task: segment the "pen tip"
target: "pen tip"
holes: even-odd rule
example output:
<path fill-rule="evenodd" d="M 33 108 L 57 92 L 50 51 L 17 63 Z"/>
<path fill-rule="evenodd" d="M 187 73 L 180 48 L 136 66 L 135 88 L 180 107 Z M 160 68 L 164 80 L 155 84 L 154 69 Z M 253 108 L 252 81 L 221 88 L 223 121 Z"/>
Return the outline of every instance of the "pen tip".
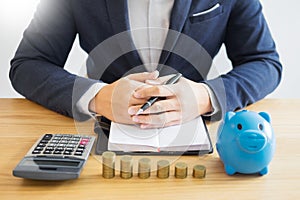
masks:
<path fill-rule="evenodd" d="M 137 113 L 134 115 L 140 115 L 143 111 L 143 109 L 139 109 Z"/>

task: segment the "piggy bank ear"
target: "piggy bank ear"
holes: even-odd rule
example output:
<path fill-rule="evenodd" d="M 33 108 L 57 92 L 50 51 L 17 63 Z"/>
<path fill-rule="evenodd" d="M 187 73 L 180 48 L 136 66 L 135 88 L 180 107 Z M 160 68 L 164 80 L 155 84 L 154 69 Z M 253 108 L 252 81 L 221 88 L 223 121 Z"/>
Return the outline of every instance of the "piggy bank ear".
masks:
<path fill-rule="evenodd" d="M 258 114 L 264 118 L 264 119 L 270 123 L 271 123 L 271 118 L 269 114 L 265 112 L 259 112 Z"/>
<path fill-rule="evenodd" d="M 233 112 L 229 111 L 231 112 L 227 112 L 225 115 L 225 121 L 228 121 L 237 113 Z"/>

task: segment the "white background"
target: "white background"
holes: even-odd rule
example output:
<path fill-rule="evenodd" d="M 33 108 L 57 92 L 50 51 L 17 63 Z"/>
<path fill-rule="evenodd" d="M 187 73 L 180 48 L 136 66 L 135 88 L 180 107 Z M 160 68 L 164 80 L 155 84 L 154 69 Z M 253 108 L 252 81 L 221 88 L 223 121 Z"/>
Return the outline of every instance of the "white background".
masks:
<path fill-rule="evenodd" d="M 299 57 L 300 37 L 300 14 L 298 6 L 300 1 L 294 0 L 279 1 L 269 0 L 261 0 L 264 7 L 264 12 L 274 38 L 275 39 L 284 69 L 283 79 L 280 85 L 268 98 L 300 98 L 300 92 L 297 79 L 299 79 L 300 69 L 297 58 Z M 21 39 L 23 31 L 28 25 L 32 17 L 39 0 L 2 0 L 0 10 L 0 25 L 1 29 L 0 34 L 0 98 L 22 97 L 15 92 L 10 83 L 8 76 L 10 65 L 9 63 L 14 54 L 17 47 Z M 66 68 L 73 73 L 78 73 L 83 62 L 87 55 L 81 50 L 78 44 L 78 40 L 76 40 L 66 65 Z M 230 62 L 226 59 L 226 55 L 223 48 L 215 60 L 215 65 L 222 71 L 227 71 L 230 67 Z"/>

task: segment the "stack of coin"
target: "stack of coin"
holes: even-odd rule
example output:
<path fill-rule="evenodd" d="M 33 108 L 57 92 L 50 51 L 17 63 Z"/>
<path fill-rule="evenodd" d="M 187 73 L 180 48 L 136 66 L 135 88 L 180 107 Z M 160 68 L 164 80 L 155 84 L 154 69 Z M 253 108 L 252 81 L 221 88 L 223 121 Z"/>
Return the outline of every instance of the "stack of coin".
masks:
<path fill-rule="evenodd" d="M 132 173 L 133 169 L 133 161 L 132 156 L 124 155 L 126 156 L 122 156 L 120 160 L 120 177 L 124 179 L 128 179 L 132 177 L 133 171 Z"/>
<path fill-rule="evenodd" d="M 116 154 L 113 152 L 111 152 L 107 151 L 102 154 L 102 176 L 107 179 L 112 178 L 115 176 L 115 162 Z"/>
<path fill-rule="evenodd" d="M 170 165 L 169 161 L 165 160 L 159 160 L 157 163 L 157 177 L 163 179 L 168 178 L 169 176 L 169 171 Z"/>
<path fill-rule="evenodd" d="M 187 164 L 183 162 L 178 162 L 177 164 L 176 162 L 175 169 L 175 176 L 176 178 L 180 178 L 183 179 L 187 177 L 187 173 L 188 169 Z"/>
<path fill-rule="evenodd" d="M 142 179 L 145 179 L 150 177 L 151 163 L 150 164 L 151 160 L 148 158 L 142 158 L 139 160 L 138 167 L 138 177 Z"/>
<path fill-rule="evenodd" d="M 206 170 L 205 166 L 201 165 L 195 165 L 193 169 L 193 177 L 196 178 L 204 178 L 206 175 Z"/>

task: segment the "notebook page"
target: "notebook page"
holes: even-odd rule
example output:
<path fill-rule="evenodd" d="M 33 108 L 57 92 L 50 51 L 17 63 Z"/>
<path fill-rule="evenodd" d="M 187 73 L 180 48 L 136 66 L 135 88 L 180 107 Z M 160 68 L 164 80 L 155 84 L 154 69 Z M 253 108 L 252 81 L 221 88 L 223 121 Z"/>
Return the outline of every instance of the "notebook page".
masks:
<path fill-rule="evenodd" d="M 142 145 L 154 147 L 158 148 L 159 144 L 159 142 L 158 133 L 159 133 L 158 129 L 140 129 L 139 127 L 132 125 L 128 125 L 120 124 L 112 122 L 111 125 L 109 138 L 109 142 L 112 143 L 117 144 L 138 145 Z"/>
<path fill-rule="evenodd" d="M 195 146 L 199 147 L 195 149 L 199 149 L 202 144 L 202 146 L 209 147 L 209 140 L 204 123 L 201 117 L 199 117 L 191 121 L 180 125 L 174 126 L 169 127 L 163 130 L 159 135 L 159 144 L 161 148 L 168 147 L 185 147 L 185 151 L 186 150 L 190 149 L 191 146 Z"/>

